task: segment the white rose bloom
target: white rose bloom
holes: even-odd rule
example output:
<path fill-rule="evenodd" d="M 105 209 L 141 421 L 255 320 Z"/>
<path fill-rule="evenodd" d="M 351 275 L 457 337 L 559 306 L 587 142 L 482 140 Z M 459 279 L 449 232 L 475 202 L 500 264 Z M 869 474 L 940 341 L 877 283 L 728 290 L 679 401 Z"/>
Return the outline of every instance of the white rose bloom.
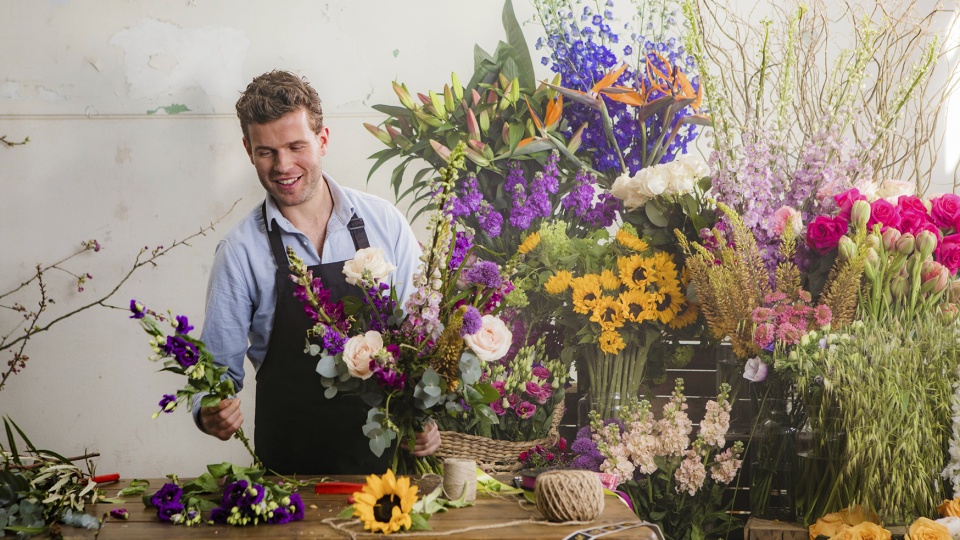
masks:
<path fill-rule="evenodd" d="M 901 195 L 911 196 L 915 194 L 915 183 L 892 180 L 884 180 L 877 191 L 877 196 L 885 199 L 892 204 L 896 205 Z"/>
<path fill-rule="evenodd" d="M 477 333 L 464 337 L 465 342 L 481 361 L 486 362 L 499 360 L 507 353 L 512 343 L 512 332 L 508 329 L 503 321 L 497 317 L 488 314 L 483 316 L 481 329 Z"/>
<path fill-rule="evenodd" d="M 377 332 L 371 330 L 362 335 L 355 336 L 349 339 L 345 345 L 342 357 L 348 368 L 349 373 L 354 377 L 365 379 L 369 378 L 372 374 L 370 367 L 370 363 L 373 358 L 383 347 L 383 343 L 382 336 Z"/>
<path fill-rule="evenodd" d="M 643 205 L 646 203 L 649 197 L 642 194 L 640 189 L 641 185 L 638 176 L 630 177 L 628 173 L 625 173 L 617 178 L 611 188 L 610 193 L 615 197 L 623 201 L 625 207 L 631 210 Z"/>
<path fill-rule="evenodd" d="M 641 191 L 647 198 L 652 198 L 663 194 L 667 187 L 667 181 L 659 167 L 643 169 L 638 173 L 638 177 L 642 175 L 641 182 L 642 182 Z"/>
<path fill-rule="evenodd" d="M 383 283 L 386 277 L 397 268 L 393 265 L 385 260 L 383 250 L 379 248 L 369 247 L 357 251 L 354 258 L 344 263 L 343 272 L 348 283 L 354 285 L 358 285 L 364 270 L 369 270 L 373 278 Z"/>

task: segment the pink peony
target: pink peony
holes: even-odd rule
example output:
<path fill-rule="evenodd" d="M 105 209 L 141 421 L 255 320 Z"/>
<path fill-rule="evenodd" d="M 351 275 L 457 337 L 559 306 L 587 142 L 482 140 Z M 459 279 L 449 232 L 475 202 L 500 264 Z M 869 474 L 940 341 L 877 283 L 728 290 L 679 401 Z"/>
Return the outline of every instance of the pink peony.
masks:
<path fill-rule="evenodd" d="M 835 217 L 819 216 L 808 226 L 807 233 L 807 244 L 822 255 L 837 247 L 840 238 L 846 235 L 849 226 L 847 220 L 839 216 Z"/>
<path fill-rule="evenodd" d="M 960 197 L 952 193 L 947 193 L 931 199 L 931 216 L 938 227 L 943 228 L 949 228 L 954 227 L 957 220 L 960 215 Z"/>

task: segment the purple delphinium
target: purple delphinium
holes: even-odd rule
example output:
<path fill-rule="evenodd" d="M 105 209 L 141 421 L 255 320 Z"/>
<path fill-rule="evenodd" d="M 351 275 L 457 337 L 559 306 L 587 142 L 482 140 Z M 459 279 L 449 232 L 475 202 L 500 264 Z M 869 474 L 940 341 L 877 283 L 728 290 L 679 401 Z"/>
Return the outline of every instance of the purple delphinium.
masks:
<path fill-rule="evenodd" d="M 476 284 L 486 288 L 495 289 L 499 288 L 502 282 L 501 278 L 499 265 L 492 261 L 480 261 L 465 272 L 463 277 L 467 283 Z"/>
<path fill-rule="evenodd" d="M 187 334 L 194 329 L 194 326 L 190 325 L 187 316 L 179 315 L 176 317 L 177 325 L 175 330 L 177 334 Z"/>
<path fill-rule="evenodd" d="M 482 317 L 479 311 L 474 306 L 468 306 L 464 313 L 462 326 L 460 332 L 460 336 L 463 337 L 475 334 L 482 328 Z"/>

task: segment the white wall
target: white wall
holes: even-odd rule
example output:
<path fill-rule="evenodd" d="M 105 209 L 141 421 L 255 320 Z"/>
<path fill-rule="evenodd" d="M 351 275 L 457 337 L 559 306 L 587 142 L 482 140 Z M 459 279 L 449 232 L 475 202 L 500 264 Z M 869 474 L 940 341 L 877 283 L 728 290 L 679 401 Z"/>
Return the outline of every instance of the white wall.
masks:
<path fill-rule="evenodd" d="M 332 140 L 324 168 L 343 184 L 363 188 L 372 153 L 383 147 L 362 128 L 362 122 L 378 123 L 383 117 L 369 106 L 396 102 L 389 83 L 396 78 L 418 91 L 439 90 L 455 70 L 465 82 L 471 74 L 474 43 L 492 52 L 501 36 L 501 1 L 428 0 L 234 1 L 0 0 L 0 134 L 15 142 L 29 136 L 29 145 L 0 149 L 0 295 L 30 277 L 35 264 L 53 262 L 72 253 L 83 240 L 96 238 L 105 246 L 102 252 L 85 254 L 65 265 L 71 272 L 94 274 L 84 293 L 78 294 L 66 273 L 48 272 L 48 294 L 57 300 L 45 321 L 107 293 L 124 275 L 142 246 L 168 245 L 191 234 L 241 201 L 214 232 L 174 251 L 124 284 L 112 303 L 123 307 L 134 296 L 153 308 L 187 314 L 199 328 L 209 266 L 218 237 L 262 199 L 262 191 L 242 149 L 232 104 L 251 77 L 276 67 L 307 75 L 322 96 Z M 238 441 L 221 442 L 198 432 L 185 411 L 151 420 L 157 401 L 183 382 L 149 364 L 147 338 L 125 312 L 95 307 L 36 336 L 27 347 L 28 367 L 0 392 L 0 414 L 12 416 L 38 445 L 67 455 L 99 450 L 98 470 L 133 477 L 200 474 L 205 464 L 224 460 L 246 463 L 246 455 Z M 368 189 L 390 198 L 386 167 L 377 174 Z M 15 299 L 31 308 L 38 298 L 34 289 L 0 301 L 5 306 Z M 16 314 L 0 307 L 0 336 L 16 324 Z M 241 394 L 248 425 L 253 424 L 253 391 Z M 520 21 L 529 20 L 534 8 L 525 0 L 515 0 Z M 531 45 L 539 28 L 525 27 Z M 190 111 L 163 114 L 177 104 Z M 0 355 L 1 365 L 10 359 L 9 351 Z"/>
<path fill-rule="evenodd" d="M 30 277 L 36 262 L 51 263 L 73 252 L 83 240 L 95 238 L 105 246 L 102 252 L 85 254 L 66 265 L 74 273 L 89 272 L 95 277 L 79 295 L 67 274 L 49 272 L 48 293 L 57 300 L 46 320 L 106 293 L 121 279 L 142 246 L 166 245 L 190 235 L 240 201 L 216 231 L 168 254 L 156 268 L 143 268 L 124 284 L 112 303 L 124 307 L 133 296 L 154 308 L 186 314 L 199 328 L 209 267 L 217 239 L 262 199 L 262 190 L 243 150 L 233 105 L 251 77 L 277 67 L 305 74 L 321 94 L 332 138 L 324 169 L 345 185 L 362 188 L 372 162 L 366 158 L 383 146 L 364 130 L 362 122 L 380 123 L 383 116 L 369 107 L 378 103 L 397 104 L 389 82 L 396 79 L 419 91 L 441 90 L 453 70 L 466 82 L 472 73 L 474 42 L 491 51 L 502 37 L 501 2 L 407 0 L 239 2 L 223 0 L 163 1 L 1 1 L 0 17 L 0 134 L 14 141 L 30 136 L 28 145 L 0 149 L 0 295 Z M 199 433 L 185 410 L 151 420 L 158 399 L 184 382 L 149 363 L 147 337 L 125 312 L 96 308 L 58 324 L 29 342 L 27 369 L 11 378 L 0 396 L 0 413 L 12 417 L 38 446 L 74 456 L 90 449 L 101 452 L 98 470 L 130 476 L 199 475 L 205 464 L 225 460 L 246 464 L 246 453 L 237 441 L 223 442 Z M 392 199 L 385 166 L 368 189 Z M 0 336 L 16 324 L 16 315 L 0 307 Z M 240 394 L 249 429 L 253 422 L 253 391 Z M 0 303 L 15 300 L 31 307 L 39 299 L 34 289 Z M 176 103 L 190 110 L 177 114 L 147 113 Z M 533 7 L 520 0 L 516 8 L 521 21 L 529 20 Z M 6 350 L 0 357 L 4 365 L 11 356 Z"/>

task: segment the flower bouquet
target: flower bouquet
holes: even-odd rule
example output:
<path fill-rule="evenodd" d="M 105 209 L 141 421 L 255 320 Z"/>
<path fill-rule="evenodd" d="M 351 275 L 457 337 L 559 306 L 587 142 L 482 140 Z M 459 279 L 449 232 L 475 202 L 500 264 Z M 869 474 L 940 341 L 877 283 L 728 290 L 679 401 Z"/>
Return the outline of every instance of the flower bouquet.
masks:
<path fill-rule="evenodd" d="M 743 444 L 739 441 L 724 450 L 730 417 L 729 386 L 723 385 L 716 401 L 709 401 L 696 438 L 690 443 L 693 425 L 687 414 L 682 379 L 677 379 L 675 390 L 663 408 L 662 417 L 656 420 L 649 401 L 635 401 L 624 407 L 619 420 L 604 420 L 594 411 L 588 433 L 586 427 L 570 449 L 578 456 L 572 464 L 617 476 L 621 490 L 626 492 L 637 515 L 660 524 L 666 538 L 674 540 L 720 536 L 741 526 L 738 519 L 721 510 L 723 492 L 735 477 L 742 463 Z"/>

